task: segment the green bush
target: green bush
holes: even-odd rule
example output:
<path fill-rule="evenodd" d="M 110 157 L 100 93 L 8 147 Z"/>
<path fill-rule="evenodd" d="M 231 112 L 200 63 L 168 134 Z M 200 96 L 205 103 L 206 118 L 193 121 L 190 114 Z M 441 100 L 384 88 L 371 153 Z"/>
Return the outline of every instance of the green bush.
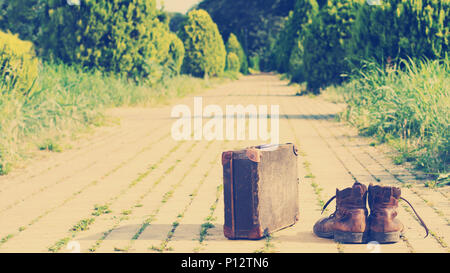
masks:
<path fill-rule="evenodd" d="M 240 60 L 238 56 L 233 52 L 229 52 L 227 56 L 226 70 L 228 71 L 235 72 L 239 72 L 240 70 Z"/>
<path fill-rule="evenodd" d="M 291 79 L 291 82 L 301 83 L 305 81 L 305 75 L 303 59 L 304 52 L 303 43 L 302 44 L 301 38 L 298 38 L 295 45 L 294 46 L 290 55 L 288 70 L 288 73 Z"/>
<path fill-rule="evenodd" d="M 342 74 L 347 73 L 349 69 L 346 57 L 346 43 L 350 37 L 350 27 L 354 21 L 355 13 L 355 7 L 359 1 L 343 0 L 328 0 L 327 4 L 321 8 L 318 14 L 307 27 L 303 41 L 303 70 L 307 85 L 308 90 L 314 93 L 318 93 L 320 89 L 328 85 L 341 83 L 343 80 Z"/>
<path fill-rule="evenodd" d="M 361 5 L 356 16 L 355 23 L 351 29 L 351 34 L 352 38 L 349 42 L 348 49 L 349 56 L 359 66 L 361 60 L 370 60 L 375 61 L 380 64 L 385 64 L 388 58 L 395 60 L 409 57 L 414 59 L 426 57 L 427 59 L 431 59 L 443 58 L 445 53 L 449 51 L 449 23 L 450 1 L 423 0 L 408 1 L 402 0 L 383 0 L 380 6 Z"/>
<path fill-rule="evenodd" d="M 8 92 L 8 93 L 14 90 L 25 95 L 30 94 L 38 74 L 38 60 L 35 55 L 33 44 L 30 42 L 20 40 L 17 36 L 9 33 L 0 32 L 0 87 L 2 87 L 0 94 L 0 98 L 3 93 Z"/>
<path fill-rule="evenodd" d="M 250 68 L 249 69 L 251 73 L 261 72 L 260 71 L 260 57 L 258 55 L 254 55 L 249 58 L 249 64 Z"/>
<path fill-rule="evenodd" d="M 162 70 L 158 67 L 166 64 L 171 58 L 169 53 L 172 37 L 169 33 L 168 25 L 159 20 L 165 21 L 165 16 L 157 10 L 155 0 L 117 0 L 113 1 L 93 0 L 83 0 L 80 5 L 68 5 L 66 0 L 54 0 L 46 2 L 44 8 L 45 12 L 42 21 L 42 29 L 39 39 L 42 55 L 51 60 L 56 59 L 70 64 L 74 63 L 89 68 L 96 68 L 106 72 L 114 72 L 137 80 L 149 78 L 152 80 L 161 76 L 157 71 Z"/>
<path fill-rule="evenodd" d="M 181 30 L 187 19 L 187 15 L 176 12 L 169 12 L 168 14 L 170 22 L 169 23 L 170 30 L 175 33 L 177 33 Z"/>
<path fill-rule="evenodd" d="M 188 18 L 186 23 L 180 32 L 179 36 L 183 40 L 186 52 L 182 70 L 185 74 L 190 74 L 197 77 L 214 76 L 220 76 L 224 71 L 226 60 L 226 49 L 221 35 L 216 24 L 212 20 L 208 13 L 203 10 L 194 10 L 188 13 Z"/>
<path fill-rule="evenodd" d="M 294 34 L 291 30 L 291 23 L 293 19 L 293 12 L 290 12 L 289 16 L 285 19 L 284 26 L 279 33 L 277 37 L 273 42 L 273 44 L 271 47 L 271 63 L 269 66 L 274 70 L 280 73 L 287 73 L 289 55 L 291 48 L 289 45 L 290 40 L 295 39 Z"/>
<path fill-rule="evenodd" d="M 312 19 L 317 13 L 318 9 L 318 3 L 314 0 L 297 0 L 293 11 L 291 11 L 285 22 L 283 29 L 279 32 L 277 40 L 273 44 L 272 52 L 274 63 L 274 69 L 281 73 L 286 73 L 295 74 L 291 70 L 291 64 L 296 62 L 297 59 L 293 59 L 299 57 L 299 44 L 301 45 L 301 39 L 304 35 L 307 25 L 311 23 Z M 295 50 L 294 57 L 291 55 Z"/>
<path fill-rule="evenodd" d="M 40 25 L 39 21 L 42 13 L 44 0 L 0 0 L 0 30 L 9 31 L 14 34 L 18 34 L 20 39 L 36 42 Z"/>
<path fill-rule="evenodd" d="M 229 37 L 227 42 L 226 47 L 228 54 L 230 53 L 234 53 L 239 59 L 240 63 L 240 67 L 239 71 L 244 74 L 248 74 L 248 62 L 247 57 L 244 50 L 241 45 L 236 36 L 232 33 Z"/>
<path fill-rule="evenodd" d="M 180 73 L 184 58 L 185 54 L 185 51 L 183 42 L 179 39 L 177 35 L 173 33 L 169 33 L 171 42 L 170 43 L 169 52 L 173 69 L 177 75 Z"/>

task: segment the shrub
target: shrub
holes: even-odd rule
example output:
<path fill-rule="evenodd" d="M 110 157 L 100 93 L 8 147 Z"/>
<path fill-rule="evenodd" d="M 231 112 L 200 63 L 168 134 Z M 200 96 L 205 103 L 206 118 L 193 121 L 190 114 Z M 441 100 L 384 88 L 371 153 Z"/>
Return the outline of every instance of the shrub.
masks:
<path fill-rule="evenodd" d="M 0 30 L 6 31 L 10 31 L 11 33 L 18 34 L 20 39 L 36 42 L 40 25 L 39 22 L 43 9 L 42 10 L 44 0 L 0 0 Z"/>
<path fill-rule="evenodd" d="M 169 16 L 170 21 L 169 24 L 170 30 L 175 33 L 179 32 L 182 28 L 185 23 L 186 19 L 187 21 L 187 15 L 175 12 L 173 12 L 168 14 Z"/>
<path fill-rule="evenodd" d="M 388 58 L 393 59 L 400 59 L 409 57 L 415 59 L 425 57 L 430 60 L 444 57 L 445 52 L 448 52 L 450 1 L 422 0 L 411 1 L 393 0 L 384 0 L 379 6 L 361 5 L 358 10 L 355 21 L 351 29 L 351 34 L 352 38 L 349 42 L 348 49 L 348 53 L 358 66 L 361 60 L 373 60 L 380 64 L 384 64 Z"/>
<path fill-rule="evenodd" d="M 76 63 L 88 68 L 97 68 L 104 71 L 117 73 L 136 79 L 151 77 L 156 78 L 151 74 L 159 70 L 158 66 L 165 64 L 171 59 L 169 52 L 172 37 L 169 33 L 168 26 L 160 21 L 166 18 L 157 10 L 155 0 L 117 0 L 113 1 L 93 0 L 83 0 L 79 6 L 66 4 L 66 0 L 54 0 L 45 2 L 45 13 L 42 20 L 42 30 L 39 40 L 43 55 L 48 59 L 58 59 L 68 63 Z"/>
<path fill-rule="evenodd" d="M 2 87 L 0 95 L 5 92 L 11 92 L 13 89 L 25 95 L 30 94 L 38 74 L 38 61 L 35 55 L 33 44 L 30 42 L 20 40 L 17 36 L 9 33 L 0 32 L 0 87 Z"/>
<path fill-rule="evenodd" d="M 290 55 L 289 63 L 288 72 L 291 78 L 291 82 L 301 83 L 305 81 L 305 75 L 303 59 L 304 51 L 303 44 L 301 40 L 301 38 L 298 38 L 295 45 L 294 46 Z"/>
<path fill-rule="evenodd" d="M 312 19 L 318 11 L 318 3 L 314 0 L 297 0 L 293 11 L 289 15 L 285 22 L 284 27 L 279 34 L 277 39 L 274 44 L 273 49 L 274 69 L 281 73 L 288 73 L 292 74 L 290 68 L 290 64 L 294 61 L 291 55 L 295 49 L 295 57 L 297 57 L 299 52 L 297 51 L 302 48 L 298 47 L 300 40 L 304 35 L 307 25 L 311 23 Z"/>
<path fill-rule="evenodd" d="M 276 39 L 273 43 L 271 50 L 272 59 L 271 64 L 273 67 L 273 69 L 280 73 L 283 73 L 287 72 L 287 68 L 288 66 L 287 62 L 289 57 L 288 55 L 291 49 L 289 45 L 289 40 L 294 39 L 293 35 L 294 35 L 291 31 L 291 22 L 293 18 L 293 14 L 294 13 L 290 12 L 289 16 L 284 23 L 284 27 L 279 33 Z"/>
<path fill-rule="evenodd" d="M 251 73 L 255 73 L 260 71 L 260 57 L 258 55 L 254 55 L 250 57 L 249 62 Z"/>
<path fill-rule="evenodd" d="M 240 68 L 239 71 L 244 74 L 248 74 L 248 62 L 247 57 L 244 50 L 241 45 L 236 36 L 232 33 L 229 37 L 227 42 L 226 47 L 228 54 L 230 53 L 234 53 L 239 59 L 240 64 Z"/>
<path fill-rule="evenodd" d="M 239 72 L 240 70 L 240 61 L 238 56 L 233 52 L 229 52 L 227 56 L 227 60 L 226 69 L 228 71 L 235 72 Z"/>
<path fill-rule="evenodd" d="M 321 88 L 331 84 L 338 84 L 343 81 L 342 74 L 348 72 L 348 65 L 346 59 L 346 43 L 350 36 L 350 27 L 354 20 L 355 6 L 359 1 L 341 0 L 328 0 L 327 5 L 323 6 L 306 29 L 304 39 L 302 43 L 304 48 L 303 59 L 303 70 L 307 85 L 308 90 L 314 93 L 318 93 Z"/>
<path fill-rule="evenodd" d="M 170 40 L 171 40 L 169 48 L 169 52 L 173 69 L 177 75 L 180 73 L 184 58 L 185 54 L 184 44 L 183 43 L 178 37 L 178 36 L 173 33 L 170 33 Z"/>
<path fill-rule="evenodd" d="M 224 42 L 216 24 L 212 20 L 208 13 L 203 10 L 194 10 L 189 12 L 187 21 L 180 33 L 180 36 L 184 43 L 186 52 L 182 70 L 184 73 L 199 77 L 212 76 L 216 76 L 221 75 L 224 71 L 226 60 L 226 52 Z"/>

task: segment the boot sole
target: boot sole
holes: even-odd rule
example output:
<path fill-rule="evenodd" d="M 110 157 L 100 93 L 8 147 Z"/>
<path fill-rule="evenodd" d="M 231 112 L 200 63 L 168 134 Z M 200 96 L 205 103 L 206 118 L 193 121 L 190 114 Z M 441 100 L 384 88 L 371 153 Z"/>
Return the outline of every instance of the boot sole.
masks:
<path fill-rule="evenodd" d="M 386 232 L 388 233 L 382 232 L 372 232 L 371 231 L 370 236 L 371 241 L 375 241 L 379 243 L 395 243 L 399 241 L 400 241 L 401 232 Z"/>
<path fill-rule="evenodd" d="M 361 232 L 362 233 L 354 232 L 349 232 L 335 231 L 334 234 L 334 239 L 336 242 L 343 243 L 365 243 L 369 240 L 368 239 L 367 233 Z"/>
<path fill-rule="evenodd" d="M 327 232 L 327 233 L 316 231 L 318 230 L 314 230 L 314 234 L 321 238 L 330 239 L 332 239 L 334 235 L 333 232 Z"/>

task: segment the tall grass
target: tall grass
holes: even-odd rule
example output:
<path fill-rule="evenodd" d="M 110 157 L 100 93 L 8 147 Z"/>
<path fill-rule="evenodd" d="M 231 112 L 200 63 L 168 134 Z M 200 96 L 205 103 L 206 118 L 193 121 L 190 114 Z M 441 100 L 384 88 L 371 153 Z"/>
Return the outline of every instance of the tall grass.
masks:
<path fill-rule="evenodd" d="M 146 106 L 158 104 L 175 97 L 181 97 L 210 86 L 212 82 L 186 76 L 179 76 L 168 78 L 152 87 L 137 84 L 126 79 L 103 75 L 99 72 L 82 72 L 78 69 L 64 65 L 43 63 L 36 83 L 36 90 L 29 96 L 22 95 L 9 85 L 0 85 L 0 174 L 6 174 L 11 168 L 12 164 L 37 148 L 57 151 L 61 149 L 58 143 L 59 140 L 87 127 L 101 125 L 104 120 L 104 109 L 123 106 Z"/>
<path fill-rule="evenodd" d="M 449 97 L 450 81 L 450 62 L 448 57 L 443 60 L 414 62 L 410 60 L 401 62 L 399 67 L 391 67 L 383 68 L 374 64 L 369 64 L 356 75 L 345 85 L 334 89 L 343 95 L 348 106 L 341 117 L 356 126 L 363 135 L 375 136 L 382 142 L 389 142 L 399 151 L 399 155 L 394 159 L 398 163 L 410 161 L 431 174 L 448 173 L 450 143 L 449 142 L 449 113 L 450 101 Z"/>

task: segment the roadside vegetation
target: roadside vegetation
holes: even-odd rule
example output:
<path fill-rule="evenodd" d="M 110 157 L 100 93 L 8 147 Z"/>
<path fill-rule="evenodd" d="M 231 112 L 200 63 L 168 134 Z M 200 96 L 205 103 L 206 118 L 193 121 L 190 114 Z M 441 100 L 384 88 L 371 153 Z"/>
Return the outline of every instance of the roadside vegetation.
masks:
<path fill-rule="evenodd" d="M 358 128 L 362 135 L 375 136 L 380 143 L 389 143 L 399 151 L 398 155 L 394 158 L 394 162 L 398 164 L 408 161 L 434 175 L 439 176 L 439 173 L 448 173 L 450 142 L 450 134 L 448 128 L 450 121 L 449 111 L 450 101 L 450 61 L 448 57 L 442 60 L 414 62 L 410 61 L 401 61 L 402 70 L 397 66 L 393 66 L 386 69 L 375 64 L 370 63 L 343 86 L 331 88 L 324 92 L 335 92 L 344 98 L 348 105 L 345 111 L 341 114 L 342 118 Z"/>
<path fill-rule="evenodd" d="M 75 134 L 90 127 L 104 125 L 109 120 L 105 115 L 105 110 L 112 107 L 131 106 L 152 106 L 163 103 L 173 98 L 187 95 L 211 86 L 216 80 L 207 81 L 185 75 L 176 76 L 152 86 L 136 84 L 125 78 L 119 77 L 107 76 L 97 71 L 88 71 L 84 72 L 64 64 L 43 63 L 39 70 L 39 76 L 36 81 L 37 86 L 32 94 L 26 96 L 18 95 L 17 88 L 3 89 L 0 98 L 0 154 L 0 173 L 7 173 L 11 168 L 13 163 L 21 159 L 37 148 L 41 150 L 58 151 L 64 149 L 64 142 Z"/>
<path fill-rule="evenodd" d="M 41 150 L 60 152 L 69 146 L 67 140 L 91 127 L 104 125 L 108 120 L 104 112 L 109 108 L 127 106 L 151 106 L 207 88 L 224 79 L 237 79 L 240 75 L 235 56 L 230 58 L 229 70 L 226 65 L 227 53 L 224 41 L 215 24 L 205 10 L 193 10 L 188 15 L 189 21 L 180 22 L 177 33 L 170 30 L 170 15 L 156 7 L 156 1 L 120 0 L 113 3 L 98 0 L 82 1 L 80 5 L 68 5 L 66 0 L 50 1 L 36 0 L 0 1 L 0 175 L 8 173 L 14 166 L 31 156 L 34 151 Z M 233 49 L 242 48 L 237 38 L 233 43 Z M 191 39 L 200 35 L 206 38 L 202 40 Z M 246 58 L 241 50 L 239 57 Z"/>
<path fill-rule="evenodd" d="M 281 73 L 294 84 L 299 84 L 299 94 L 322 94 L 334 101 L 347 103 L 348 107 L 342 114 L 341 118 L 358 128 L 362 135 L 376 137 L 380 143 L 388 143 L 399 152 L 394 158 L 396 165 L 407 161 L 448 184 L 449 149 L 450 150 L 448 129 L 449 119 L 449 23 L 450 3 L 446 1 L 421 0 L 417 1 L 388 0 L 382 1 L 377 5 L 369 5 L 367 1 L 333 0 L 320 1 L 312 0 L 296 0 L 293 9 L 286 18 L 284 26 L 274 39 L 269 49 L 271 56 L 267 69 Z"/>
<path fill-rule="evenodd" d="M 0 169 L 0 174 L 8 173 L 15 162 L 23 158 L 28 150 L 62 151 L 62 140 L 80 130 L 105 123 L 104 109 L 121 106 L 152 105 L 205 88 L 222 78 L 237 79 L 241 74 L 275 71 L 298 86 L 298 95 L 325 93 L 334 100 L 347 103 L 348 107 L 341 117 L 358 128 L 362 134 L 376 137 L 379 141 L 391 143 L 401 154 L 393 160 L 397 163 L 410 161 L 428 173 L 448 179 L 449 144 L 448 139 L 448 101 L 449 1 L 419 0 L 386 0 L 374 5 L 365 0 L 203 0 L 187 14 L 168 13 L 157 8 L 155 0 L 81 1 L 79 5 L 68 5 L 66 1 L 24 0 L 10 1 L 0 0 Z"/>

